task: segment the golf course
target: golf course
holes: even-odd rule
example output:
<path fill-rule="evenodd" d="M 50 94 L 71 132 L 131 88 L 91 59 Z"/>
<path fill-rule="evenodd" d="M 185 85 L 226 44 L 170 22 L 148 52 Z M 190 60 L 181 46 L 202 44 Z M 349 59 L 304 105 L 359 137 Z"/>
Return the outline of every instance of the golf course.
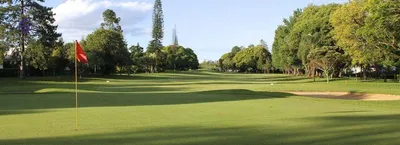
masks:
<path fill-rule="evenodd" d="M 397 144 L 400 140 L 400 128 L 398 124 L 400 120 L 400 101 L 388 101 L 380 100 L 370 101 L 359 99 L 335 99 L 301 96 L 295 95 L 289 92 L 345 92 L 367 94 L 377 94 L 400 95 L 400 86 L 397 82 L 369 81 L 362 81 L 350 78 L 336 79 L 327 84 L 324 78 L 318 78 L 315 83 L 311 78 L 279 74 L 257 74 L 223 73 L 202 70 L 185 72 L 175 71 L 153 74 L 139 74 L 132 76 L 125 75 L 100 78 L 83 77 L 79 83 L 79 130 L 75 130 L 75 89 L 73 76 L 59 77 L 32 77 L 22 80 L 15 78 L 2 78 L 0 89 L 0 145 L 57 145 L 61 144 L 110 145 L 134 144 L 139 145 L 196 145 L 211 144 L 215 145 L 258 144 L 299 144 L 303 145 L 340 144 Z"/>
<path fill-rule="evenodd" d="M 0 0 L 0 145 L 400 145 L 400 0 L 202 0 Z"/>

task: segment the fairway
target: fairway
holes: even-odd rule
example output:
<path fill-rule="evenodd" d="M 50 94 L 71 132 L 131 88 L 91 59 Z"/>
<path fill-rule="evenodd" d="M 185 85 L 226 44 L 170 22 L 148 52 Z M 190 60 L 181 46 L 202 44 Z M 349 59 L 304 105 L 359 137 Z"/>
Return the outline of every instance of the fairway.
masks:
<path fill-rule="evenodd" d="M 28 78 L 25 82 L 17 79 L 2 79 L 0 90 L 0 145 L 27 144 L 31 145 L 78 144 L 108 145 L 123 144 L 162 145 L 193 144 L 295 144 L 400 144 L 400 128 L 397 124 L 400 120 L 400 101 L 364 101 L 312 98 L 297 96 L 283 92 L 294 91 L 349 91 L 394 94 L 400 94 L 399 84 L 394 83 L 362 82 L 350 81 L 346 86 L 344 80 L 336 80 L 327 85 L 322 78 L 316 82 L 300 77 L 272 74 L 240 74 L 218 73 L 203 71 L 194 72 L 176 72 L 153 74 L 141 74 L 134 76 L 116 76 L 112 78 L 85 78 L 80 82 L 79 91 L 79 120 L 80 130 L 75 132 L 74 86 L 71 78 Z"/>

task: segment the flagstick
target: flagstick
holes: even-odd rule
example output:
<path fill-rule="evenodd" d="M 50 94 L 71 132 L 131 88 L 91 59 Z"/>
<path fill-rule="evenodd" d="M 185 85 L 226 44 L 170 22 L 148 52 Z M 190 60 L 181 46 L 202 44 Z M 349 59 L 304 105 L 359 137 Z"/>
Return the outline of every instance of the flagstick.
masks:
<path fill-rule="evenodd" d="M 78 71 L 76 70 L 78 69 L 77 62 L 76 54 L 77 52 L 76 47 L 78 46 L 75 46 L 75 89 L 76 105 L 76 126 L 75 130 L 78 130 L 78 94 L 77 90 L 78 92 L 77 87 L 78 87 L 77 74 Z M 76 43 L 78 42 L 75 42 L 75 45 L 77 45 Z"/>

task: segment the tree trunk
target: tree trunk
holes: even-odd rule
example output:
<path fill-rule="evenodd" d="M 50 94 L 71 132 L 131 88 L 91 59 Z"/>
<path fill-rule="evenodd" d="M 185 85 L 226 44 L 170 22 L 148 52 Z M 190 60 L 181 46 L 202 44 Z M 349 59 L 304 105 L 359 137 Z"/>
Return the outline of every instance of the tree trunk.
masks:
<path fill-rule="evenodd" d="M 313 78 L 313 82 L 317 81 L 315 80 L 316 74 L 316 70 L 314 66 L 312 69 L 313 73 L 312 71 L 313 75 L 312 73 Z"/>
<path fill-rule="evenodd" d="M 359 75 L 355 74 L 356 82 L 358 82 L 358 76 Z"/>
<path fill-rule="evenodd" d="M 385 72 L 384 77 L 384 82 L 387 82 L 387 74 Z"/>
<path fill-rule="evenodd" d="M 324 72 L 327 80 L 327 83 L 329 83 L 329 73 L 328 72 Z"/>
<path fill-rule="evenodd" d="M 384 78 L 384 82 L 387 82 L 388 77 L 387 73 L 388 74 L 390 70 L 390 67 L 388 67 L 385 69 Z"/>
<path fill-rule="evenodd" d="M 97 65 L 94 65 L 94 73 L 97 74 Z"/>
<path fill-rule="evenodd" d="M 21 45 L 21 49 L 20 56 L 21 60 L 20 65 L 20 77 L 21 79 L 25 79 L 25 59 L 23 53 L 25 49 L 25 36 L 24 32 L 21 32 L 22 35 L 20 43 Z M 24 0 L 21 0 L 21 18 L 24 17 Z"/>
<path fill-rule="evenodd" d="M 363 66 L 362 68 L 363 74 L 363 80 L 367 80 L 367 66 Z"/>
<path fill-rule="evenodd" d="M 394 80 L 398 80 L 400 83 L 400 74 L 395 73 L 397 74 L 395 74 L 396 79 Z"/>

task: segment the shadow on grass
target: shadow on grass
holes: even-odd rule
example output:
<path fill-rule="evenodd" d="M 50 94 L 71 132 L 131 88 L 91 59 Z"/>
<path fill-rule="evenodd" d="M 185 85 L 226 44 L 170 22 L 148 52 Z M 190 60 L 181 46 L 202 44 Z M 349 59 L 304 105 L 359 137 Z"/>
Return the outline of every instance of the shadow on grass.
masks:
<path fill-rule="evenodd" d="M 9 115 L 24 114 L 37 113 L 41 113 L 46 111 L 38 111 L 34 110 L 36 111 L 31 110 L 27 111 L 29 110 L 0 110 L 0 116 Z"/>
<path fill-rule="evenodd" d="M 351 113 L 358 113 L 371 112 L 371 111 L 362 110 L 360 111 L 340 111 L 326 112 L 324 113 L 336 114 L 334 113 L 338 114 Z"/>
<path fill-rule="evenodd" d="M 269 99 L 290 97 L 292 94 L 277 92 L 257 92 L 248 90 L 236 89 L 230 90 L 220 90 L 197 92 L 160 93 L 154 92 L 147 92 L 130 94 L 128 93 L 80 93 L 79 98 L 79 107 L 92 107 L 115 106 L 133 106 L 156 105 L 167 105 L 186 104 L 203 103 L 214 102 L 235 101 L 261 99 Z M 69 93 L 32 94 L 6 95 L 0 97 L 0 110 L 38 109 L 67 108 L 71 108 L 75 107 L 75 100 L 74 93 Z"/>
<path fill-rule="evenodd" d="M 121 85 L 102 83 L 104 84 L 79 84 L 79 90 L 85 91 L 100 92 L 98 93 L 104 92 L 111 93 L 116 92 L 114 93 L 143 92 L 165 92 L 182 91 L 185 87 L 179 86 L 181 87 L 173 87 L 173 85 L 151 84 L 146 85 L 142 84 L 126 85 Z M 16 86 L 7 86 L 0 89 L 0 94 L 10 94 L 8 95 L 16 94 L 14 95 L 23 94 L 47 93 L 67 93 L 60 90 L 67 90 L 74 91 L 75 87 L 74 84 L 45 84 L 35 83 L 25 82 L 27 83 Z"/>
<path fill-rule="evenodd" d="M 187 126 L 157 127 L 137 129 L 133 129 L 122 132 L 91 134 L 68 137 L 52 137 L 44 138 L 0 140 L 0 144 L 13 145 L 19 144 L 42 145 L 67 144 L 104 145 L 127 144 L 156 145 L 206 145 L 210 144 L 215 145 L 225 145 L 229 144 L 242 145 L 246 145 L 250 144 L 259 145 L 265 144 L 272 145 L 291 145 L 295 144 L 300 145 L 343 144 L 355 144 L 396 145 L 400 143 L 400 127 L 397 125 L 400 120 L 400 115 L 394 114 L 390 115 L 352 115 L 319 117 L 313 117 L 297 119 L 291 121 L 307 121 L 315 123 L 309 126 L 294 126 L 289 124 L 280 126 L 263 125 L 253 126 L 227 127 L 209 127 Z"/>
<path fill-rule="evenodd" d="M 298 96 L 304 96 L 316 98 L 336 99 L 347 100 L 363 100 L 368 98 L 370 96 L 366 93 L 358 93 L 354 91 L 350 91 L 352 92 L 335 92 L 331 93 L 327 92 L 291 92 L 294 94 Z"/>

